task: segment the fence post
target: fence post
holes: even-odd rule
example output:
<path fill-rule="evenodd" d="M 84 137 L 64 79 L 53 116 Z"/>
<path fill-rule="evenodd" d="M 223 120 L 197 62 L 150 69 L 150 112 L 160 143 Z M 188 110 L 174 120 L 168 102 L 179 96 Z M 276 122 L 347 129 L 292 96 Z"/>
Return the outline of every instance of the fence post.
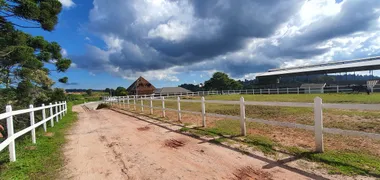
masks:
<path fill-rule="evenodd" d="M 66 107 L 66 101 L 63 101 L 63 106 L 62 104 L 64 115 L 66 115 L 66 110 L 67 112 Z"/>
<path fill-rule="evenodd" d="M 123 95 L 122 100 L 122 107 L 125 108 L 126 107 L 125 102 L 125 97 Z"/>
<path fill-rule="evenodd" d="M 150 114 L 153 115 L 153 101 L 152 103 L 153 98 L 151 95 L 150 100 Z"/>
<path fill-rule="evenodd" d="M 161 97 L 162 101 L 162 115 L 165 119 L 166 116 L 165 111 L 165 98 L 163 97 Z"/>
<path fill-rule="evenodd" d="M 246 136 L 246 126 L 245 117 L 246 119 L 245 114 L 245 108 L 244 97 L 241 97 L 240 100 L 240 113 L 241 117 L 240 121 L 241 131 L 241 135 Z"/>
<path fill-rule="evenodd" d="M 336 92 L 339 93 L 339 85 L 337 85 Z"/>
<path fill-rule="evenodd" d="M 287 94 L 289 94 L 289 88 L 287 88 Z"/>
<path fill-rule="evenodd" d="M 315 126 L 314 124 L 315 130 L 315 138 L 316 152 L 322 153 L 323 151 L 324 153 L 323 136 L 323 119 L 322 100 L 320 97 L 316 97 L 314 100 L 314 120 Z"/>
<path fill-rule="evenodd" d="M 277 88 L 277 94 L 279 94 L 279 88 Z"/>
<path fill-rule="evenodd" d="M 65 114 L 65 103 L 66 105 L 65 101 L 62 101 L 63 105 L 62 103 L 62 110 L 63 112 L 62 113 L 64 117 Z"/>
<path fill-rule="evenodd" d="M 207 123 L 206 125 L 206 120 L 205 105 L 205 99 L 203 96 L 201 99 L 202 116 L 202 123 L 203 127 L 206 127 Z"/>
<path fill-rule="evenodd" d="M 143 97 L 140 98 L 141 102 L 141 111 L 143 114 L 144 110 Z"/>
<path fill-rule="evenodd" d="M 16 161 L 15 143 L 15 142 L 14 138 L 8 145 L 9 153 L 10 162 L 12 162 Z M 11 138 L 13 136 L 14 132 L 13 120 L 13 116 L 11 116 L 7 118 L 7 126 L 8 138 Z M 11 113 L 12 111 L 12 107 L 11 105 L 7 105 L 6 107 L 6 111 L 7 113 Z"/>
<path fill-rule="evenodd" d="M 33 105 L 29 105 L 29 109 L 31 109 L 32 111 L 28 114 L 30 114 L 30 125 L 33 126 L 34 126 L 35 122 L 34 111 L 32 109 L 33 109 Z M 31 133 L 32 139 L 32 143 L 35 144 L 36 142 L 36 135 L 35 128 L 32 128 Z"/>
<path fill-rule="evenodd" d="M 299 87 L 297 87 L 297 94 L 301 93 L 299 91 Z"/>
<path fill-rule="evenodd" d="M 255 94 L 255 90 L 253 89 L 252 93 L 253 91 L 253 96 Z"/>
<path fill-rule="evenodd" d="M 134 109 L 136 112 L 136 96 L 134 96 L 133 101 L 134 105 Z"/>
<path fill-rule="evenodd" d="M 51 127 L 54 127 L 54 122 L 53 118 L 54 120 L 53 112 L 52 103 L 49 104 L 50 108 L 50 116 L 52 117 L 50 121 L 51 121 Z"/>
<path fill-rule="evenodd" d="M 262 89 L 260 89 L 260 94 L 262 94 Z"/>
<path fill-rule="evenodd" d="M 45 106 L 46 105 L 42 104 L 43 109 L 42 110 L 42 121 L 45 121 L 46 118 L 46 115 Z M 47 126 L 46 122 L 44 122 L 43 125 L 44 132 L 47 132 Z"/>
<path fill-rule="evenodd" d="M 311 94 L 311 89 L 309 85 L 308 90 L 309 94 Z"/>
<path fill-rule="evenodd" d="M 59 101 L 59 106 L 58 107 L 60 118 L 61 120 L 63 118 L 62 109 L 62 104 L 61 106 L 62 102 L 63 101 Z"/>
<path fill-rule="evenodd" d="M 270 94 L 270 89 L 268 89 L 268 94 Z"/>
<path fill-rule="evenodd" d="M 59 120 L 58 117 L 59 119 L 58 115 L 59 117 L 58 110 L 58 104 L 59 103 L 55 102 L 55 108 L 56 118 L 56 122 L 60 121 Z"/>
<path fill-rule="evenodd" d="M 181 113 L 180 102 L 180 98 L 178 95 L 177 99 L 178 111 L 178 121 L 181 121 L 182 120 Z"/>
<path fill-rule="evenodd" d="M 127 97 L 127 103 L 129 109 L 130 107 L 130 100 L 128 95 Z"/>

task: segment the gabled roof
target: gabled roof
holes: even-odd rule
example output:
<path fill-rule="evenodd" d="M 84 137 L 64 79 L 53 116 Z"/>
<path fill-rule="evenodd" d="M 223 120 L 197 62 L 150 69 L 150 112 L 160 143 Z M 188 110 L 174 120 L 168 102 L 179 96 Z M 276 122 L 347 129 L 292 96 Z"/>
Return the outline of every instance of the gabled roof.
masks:
<path fill-rule="evenodd" d="M 165 87 L 157 89 L 155 91 L 156 94 L 160 94 L 175 93 L 184 93 L 191 92 L 191 91 L 181 87 Z"/>
<path fill-rule="evenodd" d="M 140 76 L 140 77 L 127 88 L 127 91 L 135 91 L 137 87 L 138 88 L 150 88 L 155 89 L 155 87 L 148 81 L 144 78 Z"/>

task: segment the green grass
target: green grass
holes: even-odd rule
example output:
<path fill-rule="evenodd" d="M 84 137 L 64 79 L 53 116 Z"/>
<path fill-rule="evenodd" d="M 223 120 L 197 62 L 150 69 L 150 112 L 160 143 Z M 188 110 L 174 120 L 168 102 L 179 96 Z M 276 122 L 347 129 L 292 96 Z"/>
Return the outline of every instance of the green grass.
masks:
<path fill-rule="evenodd" d="M 324 109 L 324 127 L 336 128 L 369 132 L 374 133 L 380 133 L 380 116 L 380 112 L 376 111 L 345 110 L 336 109 Z M 314 115 L 313 108 L 301 107 L 288 107 L 266 106 L 262 106 L 246 105 L 246 117 L 270 120 L 296 123 L 310 125 L 314 125 Z M 221 104 L 216 104 L 206 103 L 206 113 L 214 113 L 227 115 L 240 116 L 239 105 Z M 191 111 L 201 112 L 201 103 L 181 102 L 181 109 Z M 239 98 L 234 95 L 226 95 L 222 96 L 207 96 L 208 99 L 234 100 Z M 166 101 L 165 104 L 166 108 L 177 109 L 177 102 Z M 273 98 L 278 96 L 278 95 L 248 95 L 248 97 L 256 97 L 260 98 L 267 97 Z M 161 107 L 161 101 L 153 101 L 153 106 L 157 107 Z M 296 96 L 310 96 L 307 94 L 302 94 Z M 145 105 L 149 104 L 149 101 L 144 101 Z M 279 95 L 280 98 L 285 96 L 283 95 Z M 337 96 L 345 96 L 344 94 L 340 95 Z M 346 94 L 353 97 L 354 95 Z M 378 94 L 374 94 L 370 97 L 377 95 Z M 361 94 L 357 95 L 361 97 Z M 281 102 L 281 99 L 277 100 Z"/>
<path fill-rule="evenodd" d="M 325 103 L 356 103 L 375 104 L 380 103 L 380 93 L 375 93 L 370 95 L 364 94 L 348 94 L 341 93 L 337 94 L 289 94 L 259 95 L 238 95 L 240 94 L 232 95 L 217 95 L 205 96 L 206 100 L 233 100 L 238 101 L 241 96 L 245 97 L 245 101 L 268 101 L 291 102 L 313 102 L 314 97 L 321 97 Z"/>
<path fill-rule="evenodd" d="M 347 150 L 337 151 L 328 150 L 324 153 L 315 153 L 296 147 L 292 147 L 284 146 L 262 135 L 253 135 L 251 134 L 245 137 L 228 136 L 231 135 L 238 135 L 240 131 L 238 121 L 230 120 L 225 120 L 216 122 L 215 127 L 209 128 L 191 128 L 185 127 L 180 130 L 182 132 L 188 132 L 200 136 L 214 137 L 215 138 L 209 142 L 219 144 L 228 141 L 228 142 L 240 143 L 247 145 L 266 154 L 275 155 L 279 150 L 287 152 L 294 156 L 310 161 L 319 163 L 324 167 L 332 174 L 357 175 L 376 176 L 380 176 L 380 157 L 374 156 L 364 152 L 351 152 Z"/>
<path fill-rule="evenodd" d="M 322 163 L 328 170 L 332 174 L 357 175 L 363 175 L 379 177 L 380 175 L 380 158 L 375 156 L 369 155 L 365 153 L 345 151 L 327 151 L 323 153 L 314 153 L 305 151 L 295 147 L 285 147 L 288 151 L 296 156 L 310 161 Z"/>
<path fill-rule="evenodd" d="M 62 147 L 66 141 L 64 135 L 67 130 L 77 118 L 77 114 L 72 111 L 73 102 L 68 102 L 68 113 L 52 128 L 48 125 L 48 132 L 54 133 L 52 137 L 45 136 L 45 134 L 41 126 L 37 131 L 37 142 L 35 145 L 31 143 L 31 138 L 29 134 L 16 140 L 16 162 L 10 162 L 7 149 L 0 153 L 0 179 L 56 179 L 59 171 L 63 164 Z"/>

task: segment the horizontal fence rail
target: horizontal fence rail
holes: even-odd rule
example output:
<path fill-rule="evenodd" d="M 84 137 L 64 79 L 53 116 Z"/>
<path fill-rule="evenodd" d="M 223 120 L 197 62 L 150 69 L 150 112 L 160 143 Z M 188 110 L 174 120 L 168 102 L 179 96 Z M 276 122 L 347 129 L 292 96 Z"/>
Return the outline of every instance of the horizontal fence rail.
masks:
<path fill-rule="evenodd" d="M 65 101 L 63 102 L 55 102 L 54 104 L 50 103 L 47 107 L 43 103 L 41 107 L 33 107 L 33 105 L 29 105 L 29 109 L 25 109 L 13 111 L 10 105 L 6 106 L 6 113 L 0 114 L 0 121 L 6 119 L 7 129 L 8 134 L 7 139 L 0 143 L 0 152 L 8 146 L 9 150 L 9 155 L 11 163 L 12 162 L 16 161 L 15 140 L 19 137 L 31 131 L 32 143 L 36 145 L 36 135 L 35 131 L 39 126 L 43 125 L 44 131 L 47 132 L 47 126 L 46 124 L 49 120 L 52 128 L 54 125 L 54 118 L 57 123 L 60 118 L 61 120 L 66 113 L 67 115 L 67 102 Z M 17 115 L 21 115 L 22 114 L 29 114 L 30 120 L 30 126 L 15 133 L 14 130 L 13 117 Z M 40 110 L 42 114 L 42 120 L 36 123 L 35 122 L 35 113 Z M 49 117 L 46 117 L 46 111 L 49 112 Z"/>
<path fill-rule="evenodd" d="M 182 92 L 166 93 L 146 95 L 136 95 L 132 97 L 139 98 L 150 98 L 151 95 L 153 99 L 161 99 L 161 97 L 167 97 L 190 96 L 197 96 L 220 95 L 224 95 L 247 94 L 253 94 L 251 95 L 260 94 L 264 95 L 285 94 L 312 94 L 335 93 L 357 93 L 357 91 L 354 91 L 352 87 L 339 85 L 341 86 L 327 86 L 323 88 L 306 88 L 294 87 L 288 88 L 284 87 L 280 88 L 262 88 L 235 90 L 224 90 L 212 91 Z M 369 89 L 369 93 L 380 92 L 380 87 L 378 86 Z M 363 90 L 365 89 L 361 89 L 360 92 L 367 92 Z"/>
<path fill-rule="evenodd" d="M 380 110 L 380 107 L 372 105 L 358 104 L 323 104 L 321 98 L 317 97 L 314 99 L 314 103 L 274 102 L 263 102 L 245 101 L 242 96 L 239 101 L 211 100 L 206 101 L 204 97 L 201 97 L 201 100 L 195 100 L 181 99 L 178 95 L 177 99 L 167 99 L 164 97 L 159 98 L 149 97 L 143 97 L 137 98 L 137 96 L 121 96 L 119 97 L 112 97 L 104 98 L 104 103 L 116 104 L 123 107 L 128 107 L 133 106 L 136 111 L 136 107 L 140 107 L 142 112 L 144 112 L 144 108 L 150 109 L 150 114 L 154 113 L 153 109 L 162 110 L 162 116 L 165 117 L 165 111 L 170 111 L 178 113 L 178 120 L 181 120 L 181 113 L 188 113 L 202 116 L 202 123 L 203 127 L 206 127 L 206 116 L 213 117 L 225 118 L 233 120 L 239 120 L 241 127 L 241 134 L 246 136 L 246 121 L 276 126 L 301 129 L 315 132 L 315 136 L 316 152 L 324 152 L 323 139 L 323 133 L 335 134 L 366 137 L 377 139 L 380 139 L 380 134 L 363 132 L 361 131 L 347 130 L 332 128 L 323 128 L 323 108 L 351 109 L 370 110 Z M 306 107 L 314 109 L 314 125 L 309 125 L 287 122 L 250 118 L 245 117 L 245 105 L 273 106 L 290 107 Z M 240 105 L 240 116 L 227 115 L 212 113 L 206 113 L 205 103 L 214 104 L 223 104 Z M 181 102 L 199 103 L 201 107 L 201 112 L 191 111 L 181 109 Z M 165 107 L 165 102 L 176 102 L 178 108 L 174 109 Z M 162 107 L 153 107 L 153 101 L 158 101 L 162 102 Z M 150 102 L 144 105 L 144 101 Z"/>

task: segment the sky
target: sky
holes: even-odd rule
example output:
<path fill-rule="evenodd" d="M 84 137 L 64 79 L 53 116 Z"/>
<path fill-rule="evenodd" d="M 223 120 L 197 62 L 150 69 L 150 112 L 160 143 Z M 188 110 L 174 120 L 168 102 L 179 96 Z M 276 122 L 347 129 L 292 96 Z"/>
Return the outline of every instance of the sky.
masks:
<path fill-rule="evenodd" d="M 266 71 L 271 68 L 288 67 L 376 56 L 380 56 L 380 0 L 289 0 L 283 1 L 271 0 L 113 0 L 60 0 L 64 7 L 59 17 L 59 22 L 52 33 L 37 29 L 25 29 L 28 33 L 44 36 L 47 40 L 58 42 L 62 47 L 62 54 L 73 61 L 72 67 L 64 74 L 51 74 L 54 80 L 66 75 L 70 81 L 67 85 L 57 84 L 57 87 L 68 88 L 90 88 L 94 89 L 115 88 L 119 86 L 128 87 L 139 75 L 144 77 L 157 87 L 177 86 L 183 83 L 199 84 L 209 79 L 214 72 L 221 71 L 236 79 L 254 79 L 257 73 Z"/>

